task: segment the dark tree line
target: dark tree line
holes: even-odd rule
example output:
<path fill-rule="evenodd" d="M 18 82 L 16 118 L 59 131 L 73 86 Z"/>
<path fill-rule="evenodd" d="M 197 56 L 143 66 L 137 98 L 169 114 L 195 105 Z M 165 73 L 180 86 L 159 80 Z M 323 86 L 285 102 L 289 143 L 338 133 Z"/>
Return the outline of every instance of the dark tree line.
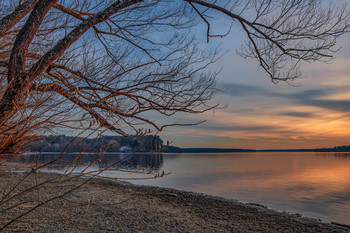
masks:
<path fill-rule="evenodd" d="M 66 152 L 99 152 L 102 150 L 105 152 L 161 152 L 164 146 L 162 139 L 158 136 L 149 135 L 143 136 L 130 136 L 126 138 L 122 136 L 102 136 L 94 139 L 78 137 L 59 135 L 61 136 L 50 136 L 42 137 L 28 146 L 31 152 L 57 152 L 61 153 Z"/>

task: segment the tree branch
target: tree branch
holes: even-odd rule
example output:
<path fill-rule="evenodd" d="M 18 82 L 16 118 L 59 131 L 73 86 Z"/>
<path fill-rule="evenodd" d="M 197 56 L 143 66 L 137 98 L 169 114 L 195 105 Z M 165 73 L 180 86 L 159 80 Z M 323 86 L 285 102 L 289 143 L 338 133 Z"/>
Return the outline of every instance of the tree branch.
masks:
<path fill-rule="evenodd" d="M 90 17 L 84 21 L 78 26 L 73 29 L 69 34 L 58 42 L 53 48 L 43 55 L 41 59 L 30 69 L 29 73 L 29 77 L 35 77 L 41 73 L 54 61 L 61 55 L 76 41 L 89 29 L 93 26 L 106 20 L 112 15 L 120 10 L 125 8 L 131 5 L 141 2 L 143 0 L 121 0 L 116 2 L 102 11 L 93 16 Z"/>
<path fill-rule="evenodd" d="M 121 135 L 126 137 L 129 135 L 125 133 L 125 132 L 109 123 L 107 120 L 98 113 L 88 104 L 87 104 L 80 100 L 78 98 L 71 94 L 71 91 L 67 90 L 66 90 L 59 85 L 55 84 L 51 84 L 45 85 L 46 84 L 42 84 L 40 85 L 35 85 L 31 88 L 34 90 L 42 92 L 55 92 L 63 96 L 86 111 L 97 120 L 100 124 L 102 126 Z M 49 74 L 54 76 L 56 74 Z"/>
<path fill-rule="evenodd" d="M 7 31 L 9 30 L 21 20 L 27 13 L 33 9 L 35 5 L 39 0 L 27 0 L 16 9 L 10 14 L 6 16 L 2 19 L 0 21 L 0 37 L 1 37 L 6 34 Z"/>

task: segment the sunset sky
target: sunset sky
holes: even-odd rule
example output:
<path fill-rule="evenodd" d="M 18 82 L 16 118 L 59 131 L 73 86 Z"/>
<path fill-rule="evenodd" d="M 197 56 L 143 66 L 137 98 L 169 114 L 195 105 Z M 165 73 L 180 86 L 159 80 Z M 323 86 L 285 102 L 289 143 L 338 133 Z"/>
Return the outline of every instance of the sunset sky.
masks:
<path fill-rule="evenodd" d="M 246 60 L 237 55 L 235 51 L 243 41 L 244 36 L 238 28 L 233 28 L 233 32 L 227 37 L 219 42 L 214 40 L 204 46 L 214 46 L 221 42 L 220 48 L 227 52 L 214 66 L 214 70 L 223 69 L 218 76 L 217 86 L 226 90 L 215 96 L 212 103 L 219 103 L 226 108 L 208 112 L 200 115 L 182 115 L 177 117 L 177 122 L 194 122 L 204 120 L 207 121 L 197 126 L 168 128 L 161 135 L 164 140 L 174 141 L 172 145 L 183 147 L 209 147 L 232 148 L 268 149 L 311 148 L 330 147 L 350 144 L 350 35 L 344 36 L 338 40 L 338 45 L 341 49 L 329 64 L 321 63 L 304 63 L 302 67 L 304 77 L 289 83 L 281 82 L 277 84 L 272 83 L 267 74 L 262 71 L 255 60 Z"/>

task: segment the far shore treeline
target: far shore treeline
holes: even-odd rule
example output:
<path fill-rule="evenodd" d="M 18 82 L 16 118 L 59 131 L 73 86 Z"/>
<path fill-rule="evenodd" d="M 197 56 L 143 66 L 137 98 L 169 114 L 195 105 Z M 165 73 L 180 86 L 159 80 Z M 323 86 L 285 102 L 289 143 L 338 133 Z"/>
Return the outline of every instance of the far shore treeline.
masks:
<path fill-rule="evenodd" d="M 143 152 L 156 151 L 156 152 L 164 150 L 163 142 L 159 136 L 148 135 L 146 136 L 132 136 L 128 137 L 118 136 L 103 136 L 96 138 L 70 137 L 72 136 L 57 135 L 59 136 L 44 136 L 40 138 L 29 146 L 29 152 L 82 152 L 97 152 L 101 151 L 110 152 Z"/>
<path fill-rule="evenodd" d="M 341 146 L 330 148 L 306 149 L 275 149 L 265 150 L 243 149 L 206 148 L 182 148 L 164 144 L 163 140 L 157 134 L 156 136 L 152 135 L 138 136 L 135 135 L 127 137 L 119 136 L 102 136 L 94 139 L 79 137 L 73 137 L 62 135 L 56 136 L 43 136 L 29 146 L 29 152 L 82 152 L 80 151 L 88 152 L 97 152 L 101 151 L 110 152 L 148 152 L 152 151 L 157 152 L 182 153 L 221 153 L 244 152 L 350 152 L 350 146 Z"/>

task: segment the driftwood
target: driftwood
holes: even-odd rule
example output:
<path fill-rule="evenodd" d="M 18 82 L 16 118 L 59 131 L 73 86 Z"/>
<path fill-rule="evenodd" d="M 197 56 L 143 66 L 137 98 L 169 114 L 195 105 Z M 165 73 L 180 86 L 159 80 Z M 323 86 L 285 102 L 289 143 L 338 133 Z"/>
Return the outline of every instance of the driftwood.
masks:
<path fill-rule="evenodd" d="M 331 222 L 331 224 L 332 224 L 344 227 L 350 228 L 350 225 L 345 224 L 336 222 Z"/>

